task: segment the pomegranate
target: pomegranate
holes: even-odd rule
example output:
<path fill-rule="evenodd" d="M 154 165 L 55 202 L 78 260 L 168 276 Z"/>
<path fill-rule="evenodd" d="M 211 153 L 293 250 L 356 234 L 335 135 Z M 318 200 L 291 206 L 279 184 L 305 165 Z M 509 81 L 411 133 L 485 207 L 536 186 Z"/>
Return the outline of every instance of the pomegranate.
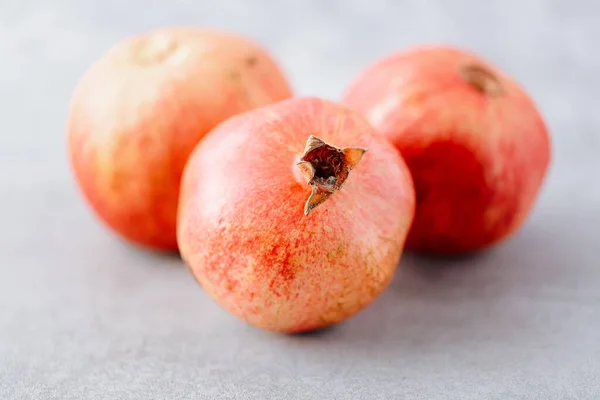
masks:
<path fill-rule="evenodd" d="M 264 48 L 248 39 L 228 32 L 196 28 L 164 28 L 124 39 L 118 43 L 88 69 L 78 83 L 72 96 L 67 128 L 69 157 L 76 180 L 87 201 L 98 216 L 114 231 L 130 242 L 159 250 L 176 250 L 176 216 L 180 178 L 185 163 L 194 146 L 212 128 L 232 115 L 291 97 L 292 91 L 280 69 Z"/>
<path fill-rule="evenodd" d="M 256 327 L 277 332 L 299 332 L 323 328 L 347 319 L 372 302 L 388 285 L 401 256 L 405 237 L 413 220 L 415 202 L 411 176 L 402 158 L 388 141 L 373 133 L 373 129 L 362 116 L 334 102 L 314 97 L 297 97 L 233 117 L 218 126 L 201 141 L 190 157 L 183 174 L 178 219 L 178 242 L 182 257 L 206 292 L 228 311 Z"/>
<path fill-rule="evenodd" d="M 406 249 L 422 253 L 454 255 L 478 251 L 498 244 L 520 228 L 531 211 L 545 178 L 550 160 L 550 140 L 545 123 L 530 96 L 512 77 L 473 52 L 456 47 L 439 45 L 421 47 L 395 53 L 377 61 L 360 73 L 346 90 L 342 102 L 365 116 L 381 135 L 389 139 L 402 154 L 411 172 L 416 189 L 417 205 L 415 220 L 406 242 Z"/>

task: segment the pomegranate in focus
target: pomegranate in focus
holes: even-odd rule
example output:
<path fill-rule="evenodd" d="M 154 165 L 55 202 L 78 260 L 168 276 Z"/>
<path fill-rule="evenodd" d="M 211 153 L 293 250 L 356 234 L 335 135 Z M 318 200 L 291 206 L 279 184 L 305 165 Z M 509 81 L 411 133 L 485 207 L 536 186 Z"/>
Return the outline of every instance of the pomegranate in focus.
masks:
<path fill-rule="evenodd" d="M 218 126 L 201 141 L 190 157 L 183 174 L 178 219 L 178 242 L 182 257 L 203 289 L 219 304 L 231 313 L 255 326 L 266 330 L 291 333 L 319 329 L 345 320 L 371 303 L 388 285 L 401 256 L 405 237 L 414 218 L 415 196 L 410 174 L 400 155 L 387 140 L 377 135 L 362 116 L 333 102 L 313 97 L 298 97 L 233 117 Z"/>
<path fill-rule="evenodd" d="M 499 243 L 521 227 L 531 210 L 545 178 L 551 157 L 550 139 L 545 123 L 529 95 L 514 79 L 476 54 L 456 47 L 437 45 L 397 52 L 376 62 L 364 70 L 347 88 L 342 103 L 363 114 L 379 133 L 391 141 L 404 157 L 413 177 L 417 199 L 416 217 L 406 242 L 406 249 L 422 253 L 454 255 L 478 251 Z"/>
<path fill-rule="evenodd" d="M 118 43 L 88 69 L 78 83 L 72 96 L 68 122 L 68 152 L 76 180 L 89 205 L 104 222 L 122 237 L 136 244 L 160 250 L 176 250 L 176 216 L 180 178 L 185 163 L 194 146 L 209 130 L 232 115 L 291 97 L 292 91 L 280 69 L 264 48 L 249 39 L 227 32 L 196 28 L 164 28 L 125 39 Z"/>

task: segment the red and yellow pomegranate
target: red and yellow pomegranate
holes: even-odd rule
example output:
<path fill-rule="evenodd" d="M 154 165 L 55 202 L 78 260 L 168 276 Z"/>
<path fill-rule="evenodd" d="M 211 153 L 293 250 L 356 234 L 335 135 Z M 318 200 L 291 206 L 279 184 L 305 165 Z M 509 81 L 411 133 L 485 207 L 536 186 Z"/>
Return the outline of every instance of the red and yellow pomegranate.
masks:
<path fill-rule="evenodd" d="M 255 42 L 233 33 L 197 28 L 164 28 L 125 39 L 118 43 L 89 68 L 79 82 L 72 97 L 68 121 L 68 149 L 73 171 L 80 189 L 93 210 L 111 229 L 127 240 L 140 245 L 163 250 L 176 250 L 176 216 L 180 177 L 186 161 L 193 148 L 206 133 L 219 123 L 233 115 L 291 97 L 292 91 L 283 73 L 265 49 Z"/>
<path fill-rule="evenodd" d="M 415 203 L 414 190 L 410 174 L 398 152 L 358 114 L 333 102 L 313 97 L 301 97 L 287 100 L 231 118 L 217 127 L 202 140 L 191 155 L 183 175 L 178 218 L 178 241 L 182 257 L 206 292 L 228 311 L 258 328 L 281 332 L 298 332 L 323 328 L 351 317 L 373 301 L 388 285 L 401 256 L 405 237 L 413 220 Z"/>
<path fill-rule="evenodd" d="M 422 253 L 451 254 L 467 253 L 489 247 L 505 239 L 520 228 L 531 211 L 546 175 L 551 156 L 550 140 L 545 123 L 530 96 L 513 78 L 478 55 L 460 48 L 439 45 L 416 48 L 392 54 L 374 63 L 359 74 L 349 86 L 342 103 L 363 114 L 382 136 L 388 139 L 402 154 L 412 174 L 416 190 L 417 209 L 414 223 L 406 243 L 407 249 Z"/>

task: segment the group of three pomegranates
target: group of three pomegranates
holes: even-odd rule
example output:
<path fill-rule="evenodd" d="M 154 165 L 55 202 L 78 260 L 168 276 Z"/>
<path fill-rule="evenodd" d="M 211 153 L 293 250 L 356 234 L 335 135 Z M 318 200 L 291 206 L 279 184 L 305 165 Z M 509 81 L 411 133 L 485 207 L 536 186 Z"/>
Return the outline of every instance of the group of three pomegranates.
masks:
<path fill-rule="evenodd" d="M 69 155 L 74 175 L 83 196 L 99 218 L 120 237 L 147 248 L 178 252 L 206 293 L 231 313 L 260 328 L 282 332 L 308 331 L 339 323 L 364 309 L 388 287 L 404 250 L 423 253 L 454 254 L 479 251 L 503 241 L 522 226 L 540 190 L 550 159 L 550 143 L 544 122 L 528 94 L 512 78 L 474 53 L 453 46 L 424 46 L 395 52 L 367 66 L 348 86 L 341 100 L 295 96 L 287 78 L 272 56 L 259 43 L 234 33 L 198 28 L 166 28 L 122 39 L 86 71 L 75 89 L 70 108 L 68 127 Z"/>

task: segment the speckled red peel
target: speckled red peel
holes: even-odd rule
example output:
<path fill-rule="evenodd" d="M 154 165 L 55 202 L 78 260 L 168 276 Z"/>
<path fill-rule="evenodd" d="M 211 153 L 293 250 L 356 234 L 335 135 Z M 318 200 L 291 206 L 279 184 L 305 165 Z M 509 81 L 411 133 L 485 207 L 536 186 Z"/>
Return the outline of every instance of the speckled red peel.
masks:
<path fill-rule="evenodd" d="M 231 118 L 207 135 L 190 156 L 183 175 L 178 217 L 178 242 L 182 257 L 206 292 L 220 305 L 243 320 L 262 329 L 281 332 L 298 332 L 322 328 L 342 321 L 357 313 L 377 298 L 391 281 L 402 252 L 404 241 L 414 215 L 415 195 L 411 177 L 405 163 L 388 141 L 377 135 L 362 116 L 336 103 L 314 97 L 301 97 L 287 100 Z"/>
<path fill-rule="evenodd" d="M 406 243 L 407 249 L 423 253 L 456 254 L 472 252 L 492 246 L 507 238 L 522 226 L 533 206 L 544 180 L 550 161 L 550 140 L 545 123 L 532 100 L 521 86 L 509 76 L 480 57 L 462 49 L 443 46 L 430 46 L 395 53 L 366 68 L 349 86 L 342 102 L 366 116 L 370 123 L 401 152 L 412 173 L 417 195 L 417 209 L 414 223 Z"/>

